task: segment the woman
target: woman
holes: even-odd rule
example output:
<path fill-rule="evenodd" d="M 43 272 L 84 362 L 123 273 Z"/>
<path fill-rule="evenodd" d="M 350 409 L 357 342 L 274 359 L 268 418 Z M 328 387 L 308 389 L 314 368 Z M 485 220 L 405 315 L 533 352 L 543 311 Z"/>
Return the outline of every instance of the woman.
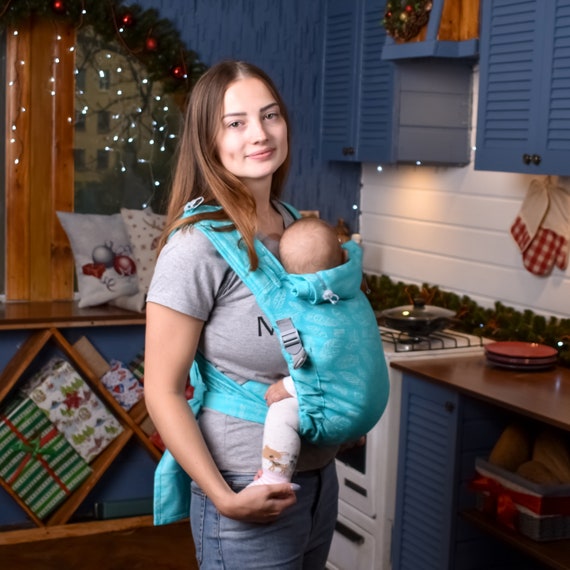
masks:
<path fill-rule="evenodd" d="M 285 106 L 271 79 L 260 69 L 244 62 L 224 61 L 209 69 L 195 85 L 186 113 L 168 215 L 167 236 L 172 235 L 160 252 L 148 297 L 145 366 L 145 394 L 149 412 L 168 449 L 192 479 L 191 526 L 201 569 L 277 568 L 291 570 L 324 568 L 336 519 L 338 487 L 333 459 L 337 449 L 303 446 L 293 482 L 301 487 L 296 493 L 288 483 L 247 487 L 258 468 L 262 444 L 263 424 L 234 417 L 205 406 L 195 421 L 184 395 L 188 372 L 197 351 L 238 384 L 253 380 L 270 386 L 289 374 L 278 341 L 253 296 L 201 232 L 187 228 L 189 222 L 207 216 L 228 219 L 237 227 L 247 248 L 253 270 L 259 262 L 252 245 L 256 236 L 277 256 L 280 236 L 294 218 L 279 201 L 289 164 L 289 126 Z M 186 204 L 203 199 L 205 203 L 222 206 L 219 212 L 181 219 Z"/>

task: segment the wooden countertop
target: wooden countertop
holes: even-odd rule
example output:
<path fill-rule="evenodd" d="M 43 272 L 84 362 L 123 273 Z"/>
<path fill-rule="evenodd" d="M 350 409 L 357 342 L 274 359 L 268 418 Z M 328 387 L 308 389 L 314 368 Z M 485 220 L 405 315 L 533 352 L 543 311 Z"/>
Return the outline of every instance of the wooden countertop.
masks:
<path fill-rule="evenodd" d="M 488 365 L 484 355 L 402 360 L 398 362 L 392 362 L 391 366 L 404 372 L 409 372 L 426 380 L 449 386 L 463 393 L 570 431 L 570 369 L 563 367 L 557 367 L 551 370 L 538 372 L 523 372 L 501 369 Z"/>

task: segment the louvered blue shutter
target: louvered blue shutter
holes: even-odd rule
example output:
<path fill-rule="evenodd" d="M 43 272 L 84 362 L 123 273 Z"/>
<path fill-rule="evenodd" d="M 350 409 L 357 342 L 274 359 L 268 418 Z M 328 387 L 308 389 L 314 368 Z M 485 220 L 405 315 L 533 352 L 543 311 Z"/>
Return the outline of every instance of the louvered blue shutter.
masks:
<path fill-rule="evenodd" d="M 386 36 L 385 28 L 381 24 L 385 2 L 378 0 L 370 0 L 365 3 L 362 30 L 361 73 L 359 100 L 359 109 L 357 129 L 357 155 L 360 161 L 364 162 L 371 161 L 394 162 L 393 152 L 396 147 L 393 140 L 394 124 L 397 120 L 398 110 L 395 106 L 395 65 L 390 62 L 381 60 L 381 55 Z"/>
<path fill-rule="evenodd" d="M 445 388 L 418 380 L 408 375 L 404 375 L 402 394 L 400 441 L 398 465 L 398 488 L 396 502 L 396 514 L 392 548 L 393 570 L 444 570 L 452 567 L 453 522 L 455 515 L 455 493 L 454 488 L 459 408 L 459 395 Z"/>
<path fill-rule="evenodd" d="M 519 172 L 533 174 L 570 174 L 570 86 L 570 0 L 529 0 L 514 2 L 510 0 L 483 0 L 481 22 L 479 99 L 475 169 Z"/>
<path fill-rule="evenodd" d="M 321 120 L 321 154 L 323 159 L 328 160 L 347 159 L 342 150 L 349 147 L 356 148 L 356 134 L 353 121 L 354 114 L 357 103 L 357 86 L 358 82 L 356 65 L 358 44 L 357 31 L 360 20 L 359 2 L 347 2 L 343 0 L 333 0 L 326 3 L 325 48 L 323 74 Z"/>

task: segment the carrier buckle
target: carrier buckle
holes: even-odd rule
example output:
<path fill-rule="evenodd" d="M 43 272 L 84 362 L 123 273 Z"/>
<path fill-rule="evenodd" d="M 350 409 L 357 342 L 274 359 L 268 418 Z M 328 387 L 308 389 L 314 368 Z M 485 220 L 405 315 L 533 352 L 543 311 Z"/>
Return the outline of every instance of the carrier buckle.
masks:
<path fill-rule="evenodd" d="M 293 357 L 293 368 L 296 369 L 300 368 L 305 362 L 308 356 L 304 348 L 298 331 L 290 318 L 277 320 L 277 324 L 280 333 L 281 339 L 286 351 Z"/>

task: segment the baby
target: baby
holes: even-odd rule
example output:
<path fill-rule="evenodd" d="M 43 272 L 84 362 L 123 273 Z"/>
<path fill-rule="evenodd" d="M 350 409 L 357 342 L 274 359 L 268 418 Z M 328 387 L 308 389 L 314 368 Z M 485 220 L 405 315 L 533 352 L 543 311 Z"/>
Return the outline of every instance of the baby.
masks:
<path fill-rule="evenodd" d="M 265 398 L 269 408 L 264 427 L 261 475 L 249 485 L 272 484 L 290 481 L 295 470 L 300 447 L 299 426 L 299 412 L 294 383 L 291 377 L 287 376 L 283 380 L 272 385 L 267 390 Z M 296 221 L 286 229 L 280 241 L 279 252 L 281 263 L 289 274 L 308 274 L 335 267 L 345 262 L 347 254 L 342 247 L 334 228 L 324 221 L 313 217 L 306 217 Z"/>

